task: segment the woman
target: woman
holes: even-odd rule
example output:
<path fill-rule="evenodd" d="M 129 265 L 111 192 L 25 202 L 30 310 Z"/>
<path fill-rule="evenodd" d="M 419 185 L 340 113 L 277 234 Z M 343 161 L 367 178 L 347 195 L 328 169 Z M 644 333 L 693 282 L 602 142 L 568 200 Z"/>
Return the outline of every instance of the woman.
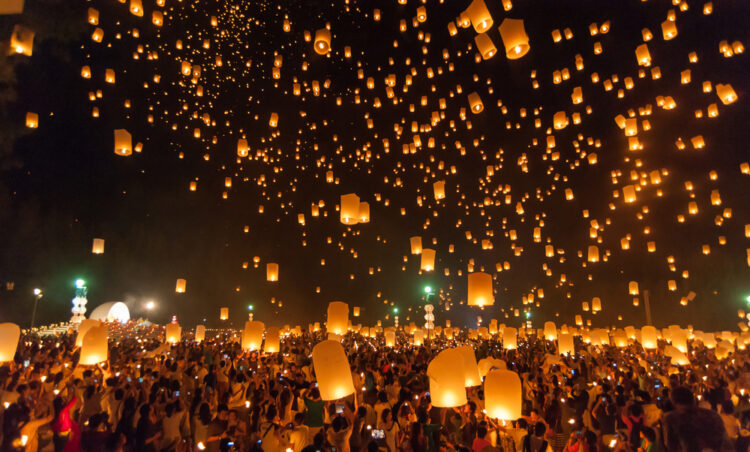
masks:
<path fill-rule="evenodd" d="M 377 429 L 384 430 L 385 442 L 389 452 L 397 452 L 400 441 L 400 432 L 398 424 L 394 422 L 391 410 L 389 408 L 385 408 L 381 414 L 381 419 Z"/>
<path fill-rule="evenodd" d="M 52 426 L 54 447 L 56 452 L 78 451 L 80 448 L 80 427 L 71 419 L 71 412 L 78 400 L 75 396 L 65 405 L 63 399 L 58 396 L 53 400 L 54 418 Z"/>
<path fill-rule="evenodd" d="M 264 452 L 280 452 L 285 449 L 281 435 L 281 429 L 278 422 L 277 408 L 273 405 L 268 405 L 264 422 L 262 422 L 259 429 L 261 446 Z"/>
<path fill-rule="evenodd" d="M 207 443 L 208 437 L 208 432 L 212 419 L 210 407 L 207 403 L 204 402 L 199 405 L 198 414 L 193 419 L 193 440 L 196 445 L 200 443 L 204 445 Z"/>

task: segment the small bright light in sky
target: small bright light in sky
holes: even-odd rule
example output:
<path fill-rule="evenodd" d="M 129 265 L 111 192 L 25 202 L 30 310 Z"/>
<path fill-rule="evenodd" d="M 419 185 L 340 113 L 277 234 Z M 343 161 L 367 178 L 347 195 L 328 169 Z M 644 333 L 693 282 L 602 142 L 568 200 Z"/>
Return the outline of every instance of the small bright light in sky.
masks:
<path fill-rule="evenodd" d="M 396 307 L 394 307 L 393 310 L 394 313 L 398 313 L 398 308 Z"/>
<path fill-rule="evenodd" d="M 530 318 L 531 317 L 531 313 L 530 312 L 526 312 L 526 318 Z"/>
<path fill-rule="evenodd" d="M 424 290 L 426 294 L 430 294 L 432 293 L 432 289 L 431 286 L 425 286 Z"/>
<path fill-rule="evenodd" d="M 749 303 L 750 303 L 750 296 L 749 294 L 746 298 L 746 302 Z"/>
<path fill-rule="evenodd" d="M 36 296 L 39 296 L 42 292 L 42 290 L 38 288 L 36 288 L 33 290 L 33 294 Z"/>
<path fill-rule="evenodd" d="M 75 282 L 75 287 L 81 289 L 79 288 L 83 288 L 85 285 L 85 281 L 82 279 L 77 279 Z"/>
<path fill-rule="evenodd" d="M 251 304 L 248 305 L 248 310 L 252 311 L 254 308 L 255 307 Z"/>
<path fill-rule="evenodd" d="M 155 302 L 153 301 L 149 301 L 145 304 L 145 308 L 148 310 L 152 310 L 155 306 Z"/>

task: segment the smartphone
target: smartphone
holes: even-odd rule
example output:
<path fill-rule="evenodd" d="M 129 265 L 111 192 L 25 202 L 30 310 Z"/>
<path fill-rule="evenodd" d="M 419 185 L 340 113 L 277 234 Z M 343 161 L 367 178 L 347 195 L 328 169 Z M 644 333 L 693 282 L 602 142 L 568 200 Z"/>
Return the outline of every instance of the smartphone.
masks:
<path fill-rule="evenodd" d="M 336 414 L 342 414 L 344 411 L 344 404 L 336 404 Z"/>
<path fill-rule="evenodd" d="M 178 390 L 174 392 L 175 396 L 176 397 L 180 397 L 180 391 Z"/>
<path fill-rule="evenodd" d="M 28 359 L 24 361 L 24 367 L 28 367 L 30 364 L 30 359 L 29 361 Z"/>
<path fill-rule="evenodd" d="M 380 439 L 385 439 L 385 434 L 384 430 L 380 429 L 373 429 L 372 432 L 372 438 L 377 440 Z"/>
<path fill-rule="evenodd" d="M 601 400 L 602 402 L 606 402 L 606 398 L 604 397 L 602 397 Z"/>
<path fill-rule="evenodd" d="M 143 383 L 143 379 L 141 376 L 138 380 L 139 383 Z"/>
<path fill-rule="evenodd" d="M 130 382 L 132 381 L 131 377 L 127 377 L 127 381 Z"/>
<path fill-rule="evenodd" d="M 431 396 L 430 392 L 427 392 L 426 391 L 425 396 L 430 397 Z"/>

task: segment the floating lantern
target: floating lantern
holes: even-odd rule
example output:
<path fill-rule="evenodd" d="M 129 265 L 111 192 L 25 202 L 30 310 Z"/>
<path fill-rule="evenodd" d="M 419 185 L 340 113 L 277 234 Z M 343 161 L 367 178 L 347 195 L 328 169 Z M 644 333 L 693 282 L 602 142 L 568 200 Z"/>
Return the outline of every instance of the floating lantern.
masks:
<path fill-rule="evenodd" d="M 108 360 L 108 326 L 102 325 L 90 327 L 84 336 L 83 335 L 79 363 L 81 365 L 95 365 Z"/>
<path fill-rule="evenodd" d="M 508 350 L 512 350 L 517 348 L 517 332 L 516 328 L 509 327 L 505 327 L 503 331 L 503 349 Z"/>
<path fill-rule="evenodd" d="M 224 307 L 220 308 L 220 320 L 228 320 L 228 316 L 229 310 L 228 312 L 228 307 Z"/>
<path fill-rule="evenodd" d="M 343 346 L 337 341 L 326 340 L 315 345 L 312 352 L 312 360 L 318 386 L 322 399 L 326 401 L 339 400 L 355 392 L 350 367 Z"/>
<path fill-rule="evenodd" d="M 575 354 L 573 335 L 565 333 L 561 333 L 558 337 L 558 354 Z"/>
<path fill-rule="evenodd" d="M 185 293 L 186 289 L 186 280 L 184 279 L 177 279 L 176 284 L 175 292 L 178 293 Z"/>
<path fill-rule="evenodd" d="M 83 343 L 83 339 L 85 335 L 91 328 L 100 326 L 103 323 L 98 320 L 90 319 L 83 319 L 79 324 L 75 344 L 76 347 L 81 347 Z"/>
<path fill-rule="evenodd" d="M 647 325 L 641 328 L 641 344 L 644 349 L 657 349 L 657 331 L 653 326 Z"/>
<path fill-rule="evenodd" d="M 444 349 L 428 364 L 427 373 L 432 404 L 434 407 L 457 407 L 466 404 L 465 376 L 462 368 L 464 360 L 461 352 L 456 349 Z"/>
<path fill-rule="evenodd" d="M 8 362 L 13 361 L 19 341 L 21 332 L 19 326 L 14 323 L 0 323 L 0 362 Z"/>
<path fill-rule="evenodd" d="M 484 0 L 473 0 L 472 2 L 464 13 L 477 33 L 484 33 L 489 30 L 493 24 L 493 20 L 487 7 Z"/>
<path fill-rule="evenodd" d="M 494 298 L 493 291 L 492 276 L 486 273 L 480 272 L 468 273 L 468 287 L 467 304 L 470 306 L 479 306 L 481 307 L 494 305 Z"/>
<path fill-rule="evenodd" d="M 341 223 L 349 225 L 358 224 L 360 201 L 360 197 L 352 193 L 352 194 L 341 195 L 340 208 L 340 219 Z"/>
<path fill-rule="evenodd" d="M 489 372 L 485 379 L 484 385 L 485 407 L 486 412 L 489 417 L 506 421 L 516 420 L 522 416 L 522 388 L 520 379 L 517 373 L 509 370 L 496 369 Z"/>
<path fill-rule="evenodd" d="M 199 343 L 205 340 L 205 337 L 206 329 L 204 325 L 199 325 L 196 327 L 195 334 L 195 340 L 198 344 Z"/>
<path fill-rule="evenodd" d="M 326 331 L 341 335 L 345 334 L 347 332 L 347 328 L 349 321 L 349 307 L 347 303 L 337 301 L 329 303 L 327 311 L 327 318 Z"/>
<path fill-rule="evenodd" d="M 279 328 L 275 327 L 269 327 L 266 331 L 265 335 L 264 352 L 267 353 L 278 353 L 280 349 L 280 332 Z"/>
<path fill-rule="evenodd" d="M 94 238 L 93 240 L 92 249 L 92 253 L 95 254 L 103 254 L 104 252 L 105 244 L 105 240 L 100 238 Z"/>
<path fill-rule="evenodd" d="M 506 51 L 506 57 L 509 59 L 518 59 L 524 56 L 530 49 L 528 36 L 526 34 L 523 20 L 515 19 L 505 18 L 501 24 L 499 29 Z"/>
<path fill-rule="evenodd" d="M 10 49 L 12 53 L 20 54 L 28 56 L 32 56 L 33 47 L 33 43 L 35 32 L 28 28 L 19 25 L 15 25 L 12 32 L 10 40 Z"/>
<path fill-rule="evenodd" d="M 249 351 L 253 351 L 260 350 L 263 340 L 263 335 L 265 328 L 264 323 L 259 321 L 246 321 L 242 336 L 242 349 Z"/>
<path fill-rule="evenodd" d="M 181 341 L 181 326 L 176 323 L 168 323 L 165 328 L 165 339 L 166 343 L 175 344 Z"/>
<path fill-rule="evenodd" d="M 436 250 L 426 248 L 422 250 L 421 257 L 420 269 L 423 271 L 433 271 L 435 263 L 435 258 Z"/>
<path fill-rule="evenodd" d="M 114 129 L 114 150 L 115 154 L 122 156 L 128 156 L 132 155 L 132 139 L 131 135 L 127 130 L 123 129 Z"/>
<path fill-rule="evenodd" d="M 315 52 L 320 55 L 324 55 L 330 52 L 331 40 L 331 31 L 325 28 L 322 28 L 315 31 L 314 48 Z"/>
<path fill-rule="evenodd" d="M 267 263 L 266 268 L 266 273 L 267 281 L 271 282 L 275 282 L 278 281 L 279 277 L 279 265 L 276 263 Z"/>
<path fill-rule="evenodd" d="M 422 253 L 422 246 L 421 237 L 419 236 L 415 236 L 410 238 L 410 242 L 411 254 L 414 255 L 418 255 Z"/>

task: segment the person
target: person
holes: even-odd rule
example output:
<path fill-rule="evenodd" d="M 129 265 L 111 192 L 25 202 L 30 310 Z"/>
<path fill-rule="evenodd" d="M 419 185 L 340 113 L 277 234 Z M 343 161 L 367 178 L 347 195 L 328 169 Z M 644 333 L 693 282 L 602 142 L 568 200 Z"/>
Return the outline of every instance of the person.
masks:
<path fill-rule="evenodd" d="M 79 449 L 80 435 L 80 429 L 77 423 L 72 420 L 71 412 L 78 400 L 74 395 L 65 405 L 62 398 L 58 396 L 53 400 L 54 418 L 52 427 L 54 448 L 55 452 L 61 452 L 74 451 Z"/>
<path fill-rule="evenodd" d="M 333 419 L 331 423 L 331 427 L 327 433 L 327 437 L 330 444 L 335 447 L 337 452 L 351 452 L 349 443 L 353 430 L 352 420 L 353 422 L 353 416 L 347 405 L 344 403 L 344 413 L 337 414 Z"/>
<path fill-rule="evenodd" d="M 305 414 L 301 412 L 295 414 L 293 422 L 293 427 L 289 435 L 289 446 L 293 452 L 301 452 L 309 443 L 309 427 L 305 425 Z"/>
<path fill-rule="evenodd" d="M 136 449 L 140 452 L 157 452 L 159 449 L 159 441 L 162 437 L 162 433 L 157 423 L 158 419 L 156 416 L 154 408 L 151 404 L 145 403 L 140 408 L 140 418 L 136 430 Z"/>
<path fill-rule="evenodd" d="M 325 402 L 321 400 L 319 389 L 317 387 L 313 387 L 305 394 L 304 403 L 306 410 L 305 424 L 309 429 L 310 437 L 307 442 L 312 442 L 315 435 L 323 429 L 324 421 L 324 416 Z"/>
<path fill-rule="evenodd" d="M 641 405 L 636 403 L 632 403 L 626 406 L 626 414 L 623 414 L 622 421 L 627 427 L 629 441 L 631 448 L 636 449 L 640 446 L 640 431 L 644 426 L 643 411 Z"/>
<path fill-rule="evenodd" d="M 690 389 L 684 386 L 678 386 L 671 391 L 671 399 L 674 409 L 666 415 L 664 422 L 664 442 L 668 451 L 686 451 L 711 449 L 715 451 L 728 451 L 732 449 L 723 421 L 717 413 L 709 409 L 696 407 L 694 396 Z"/>
<path fill-rule="evenodd" d="M 643 427 L 640 432 L 641 443 L 639 449 L 638 447 L 637 452 L 659 452 L 660 449 L 657 442 L 656 434 L 655 430 L 649 427 Z"/>
<path fill-rule="evenodd" d="M 281 435 L 281 429 L 278 423 L 278 417 L 275 405 L 268 405 L 266 409 L 265 420 L 260 425 L 260 434 L 259 439 L 264 452 L 279 452 L 285 449 L 285 445 Z"/>
<path fill-rule="evenodd" d="M 583 432 L 579 430 L 571 433 L 566 445 L 563 450 L 565 452 L 588 452 L 587 445 L 585 444 Z"/>
<path fill-rule="evenodd" d="M 385 437 L 385 444 L 389 452 L 396 452 L 400 443 L 400 437 L 399 426 L 393 419 L 392 413 L 389 408 L 385 408 L 381 413 L 381 419 L 377 429 L 383 430 Z"/>
<path fill-rule="evenodd" d="M 534 425 L 533 430 L 524 436 L 522 450 L 524 452 L 552 452 L 552 449 L 545 437 L 545 435 L 547 428 L 544 422 L 539 421 Z"/>
<path fill-rule="evenodd" d="M 483 449 L 488 446 L 492 446 L 491 442 L 487 440 L 488 430 L 486 424 L 482 423 L 477 427 L 477 432 L 471 447 L 473 452 L 482 452 Z"/>
<path fill-rule="evenodd" d="M 736 441 L 738 439 L 741 425 L 740 422 L 734 414 L 734 405 L 731 399 L 727 399 L 720 403 L 722 410 L 720 415 L 725 427 L 727 434 L 732 441 Z"/>

